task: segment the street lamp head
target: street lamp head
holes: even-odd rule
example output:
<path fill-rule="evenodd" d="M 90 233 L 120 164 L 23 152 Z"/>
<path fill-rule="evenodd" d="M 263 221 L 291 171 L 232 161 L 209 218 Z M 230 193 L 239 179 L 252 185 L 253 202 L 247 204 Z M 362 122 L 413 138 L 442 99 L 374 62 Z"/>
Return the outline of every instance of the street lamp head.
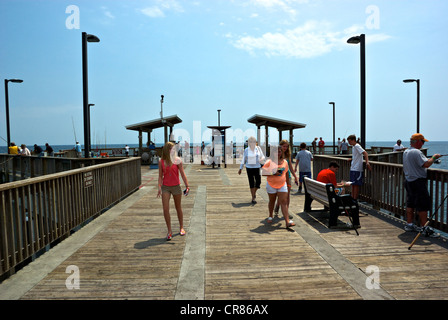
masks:
<path fill-rule="evenodd" d="M 24 81 L 20 79 L 5 79 L 9 82 L 17 83 L 21 83 Z"/>
<path fill-rule="evenodd" d="M 402 81 L 405 83 L 417 82 L 419 80 L 417 79 L 406 79 Z"/>
<path fill-rule="evenodd" d="M 100 39 L 96 36 L 91 34 L 87 34 L 86 37 L 87 42 L 100 42 Z"/>
<path fill-rule="evenodd" d="M 361 37 L 359 36 L 355 36 L 350 38 L 347 40 L 347 43 L 352 44 L 359 44 L 361 41 Z"/>
<path fill-rule="evenodd" d="M 329 102 L 329 104 L 333 104 L 334 106 L 335 102 Z"/>

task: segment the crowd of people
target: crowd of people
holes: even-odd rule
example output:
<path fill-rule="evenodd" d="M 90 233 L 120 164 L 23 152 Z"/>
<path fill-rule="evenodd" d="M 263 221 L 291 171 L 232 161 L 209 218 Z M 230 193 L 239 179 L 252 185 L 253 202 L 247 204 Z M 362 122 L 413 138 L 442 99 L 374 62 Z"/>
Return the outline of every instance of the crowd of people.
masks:
<path fill-rule="evenodd" d="M 47 143 L 45 145 L 45 150 L 40 147 L 39 145 L 35 144 L 34 143 L 34 148 L 32 152 L 29 150 L 25 144 L 21 144 L 20 147 L 15 144 L 15 142 L 11 142 L 9 146 L 8 147 L 8 154 L 16 155 L 29 156 L 33 155 L 42 156 L 44 155 L 44 152 L 46 152 L 48 156 L 54 156 L 54 151 L 52 147 Z"/>
<path fill-rule="evenodd" d="M 267 159 L 254 137 L 249 137 L 248 145 L 245 149 L 238 173 L 240 176 L 245 166 L 248 179 L 252 205 L 256 204 L 257 190 L 261 188 L 261 175 L 266 176 L 266 191 L 269 198 L 267 223 L 272 223 L 274 215 L 281 209 L 287 229 L 295 225 L 289 214 L 289 209 L 292 177 L 299 188 L 297 192 L 301 193 L 304 177 L 311 177 L 311 161 L 313 161 L 313 153 L 307 150 L 306 143 L 300 143 L 300 150 L 295 157 L 296 162 L 293 169 L 290 146 L 288 140 L 282 140 L 278 146 L 271 146 L 270 152 L 271 156 Z M 408 224 L 403 228 L 407 231 L 424 231 L 426 236 L 435 237 L 440 235 L 428 226 L 423 230 L 414 224 L 414 213 L 418 212 L 421 227 L 425 225 L 430 205 L 430 198 L 427 186 L 427 175 L 426 170 L 441 154 L 435 154 L 428 160 L 420 150 L 426 140 L 422 134 L 417 133 L 411 136 L 410 148 L 404 148 L 399 139 L 393 150 L 397 151 L 403 151 L 403 169 L 406 179 L 404 184 L 407 194 L 406 203 Z M 172 240 L 172 231 L 169 210 L 169 202 L 172 194 L 177 213 L 181 236 L 186 234 L 183 224 L 183 215 L 181 203 L 182 191 L 180 184 L 179 174 L 181 175 L 186 187 L 184 194 L 188 194 L 189 188 L 188 181 L 183 168 L 182 161 L 176 152 L 175 144 L 169 142 L 163 147 L 162 158 L 159 164 L 159 188 L 157 196 L 162 198 L 163 212 L 168 230 L 167 240 Z M 352 152 L 349 181 L 343 181 L 337 182 L 336 175 L 339 169 L 338 163 L 331 161 L 329 166 L 318 173 L 316 180 L 325 183 L 332 183 L 342 194 L 346 187 L 351 187 L 351 197 L 358 202 L 360 188 L 364 180 L 364 162 L 367 170 L 372 170 L 368 154 L 359 143 L 355 135 L 349 135 L 346 143 L 351 146 Z M 343 145 L 346 139 L 342 139 L 340 153 L 346 150 Z M 318 144 L 317 137 L 312 144 Z M 299 176 L 295 175 L 299 166 Z M 321 137 L 321 144 L 323 149 L 324 143 Z"/>

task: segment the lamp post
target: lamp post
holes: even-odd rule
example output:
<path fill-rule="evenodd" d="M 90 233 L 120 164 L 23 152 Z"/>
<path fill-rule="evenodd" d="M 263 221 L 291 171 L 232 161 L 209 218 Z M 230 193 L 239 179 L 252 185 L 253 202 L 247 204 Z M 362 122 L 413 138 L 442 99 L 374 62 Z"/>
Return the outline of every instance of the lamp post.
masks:
<path fill-rule="evenodd" d="M 10 127 L 9 110 L 9 106 L 8 87 L 8 83 L 10 82 L 17 83 L 21 83 L 24 81 L 20 79 L 6 79 L 4 80 L 5 88 L 5 103 L 6 115 L 7 135 L 7 147 L 9 147 L 11 142 L 10 133 Z"/>
<path fill-rule="evenodd" d="M 352 37 L 347 40 L 347 43 L 352 44 L 360 44 L 360 64 L 361 90 L 360 88 L 361 94 L 361 131 L 360 135 L 361 141 L 361 145 L 365 150 L 365 144 L 366 140 L 365 133 L 366 129 L 365 128 L 366 104 L 366 83 L 365 60 L 365 34 L 360 34 L 362 35 Z"/>
<path fill-rule="evenodd" d="M 88 144 L 89 142 L 88 148 L 89 152 L 91 149 L 91 133 L 90 118 L 90 108 L 93 106 L 95 106 L 95 104 L 88 104 L 89 120 L 89 139 Z"/>
<path fill-rule="evenodd" d="M 333 154 L 336 154 L 335 149 L 335 142 L 336 144 L 335 139 L 335 102 L 330 102 L 328 103 L 333 105 Z"/>
<path fill-rule="evenodd" d="M 417 82 L 417 131 L 415 132 L 419 133 L 420 131 L 419 126 L 420 128 L 420 79 L 406 79 L 402 81 L 405 83 Z"/>
<path fill-rule="evenodd" d="M 221 109 L 216 110 L 218 111 L 218 126 L 220 126 L 220 115 Z"/>
<path fill-rule="evenodd" d="M 88 74 L 87 51 L 87 42 L 100 42 L 100 39 L 94 35 L 88 34 L 86 32 L 82 32 L 82 59 L 83 81 L 83 108 L 84 130 L 84 141 L 85 155 L 84 153 L 85 158 L 90 158 L 90 114 L 88 98 Z"/>

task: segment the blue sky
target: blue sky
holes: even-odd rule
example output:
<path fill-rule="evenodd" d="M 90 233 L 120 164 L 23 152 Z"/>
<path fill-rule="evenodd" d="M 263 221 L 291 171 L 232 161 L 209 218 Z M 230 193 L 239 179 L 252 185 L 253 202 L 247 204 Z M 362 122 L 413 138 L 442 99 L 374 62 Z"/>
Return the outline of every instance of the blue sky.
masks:
<path fill-rule="evenodd" d="M 246 122 L 252 115 L 258 114 L 305 123 L 307 128 L 294 131 L 294 141 L 311 142 L 313 138 L 322 136 L 325 141 L 332 142 L 332 101 L 336 102 L 336 138 L 360 133 L 359 46 L 345 43 L 352 35 L 366 34 L 367 93 L 366 141 L 390 141 L 400 138 L 405 141 L 416 131 L 416 83 L 405 84 L 402 79 L 413 78 L 421 80 L 421 106 L 420 131 L 430 140 L 447 140 L 448 92 L 445 80 L 448 73 L 447 11 L 448 2 L 443 0 L 367 0 L 134 0 L 85 1 L 39 0 L 0 0 L 0 79 L 20 78 L 24 80 L 23 84 L 9 83 L 11 140 L 19 144 L 72 144 L 76 138 L 83 143 L 81 32 L 97 35 L 102 42 L 88 44 L 89 76 L 89 101 L 94 104 L 91 115 L 92 144 L 138 143 L 138 132 L 126 130 L 125 126 L 160 117 L 160 95 L 165 95 L 164 116 L 177 114 L 183 121 L 177 128 L 178 139 L 193 138 L 194 122 L 198 139 L 207 139 L 207 126 L 217 124 L 217 109 L 221 109 L 221 125 L 232 125 L 232 132 L 255 133 L 255 126 Z M 0 92 L 0 138 L 6 139 L 4 88 Z M 152 140 L 163 143 L 163 129 L 155 130 Z M 74 5 L 79 11 L 79 15 L 71 9 Z"/>

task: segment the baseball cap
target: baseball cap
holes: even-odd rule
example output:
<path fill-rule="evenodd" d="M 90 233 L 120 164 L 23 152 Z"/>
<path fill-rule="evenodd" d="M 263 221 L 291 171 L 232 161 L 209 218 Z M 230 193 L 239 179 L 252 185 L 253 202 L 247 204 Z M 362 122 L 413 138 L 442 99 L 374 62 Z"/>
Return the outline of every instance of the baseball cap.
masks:
<path fill-rule="evenodd" d="M 422 140 L 428 142 L 428 140 L 424 138 L 424 136 L 423 135 L 419 133 L 416 133 L 411 136 L 411 140 Z"/>

